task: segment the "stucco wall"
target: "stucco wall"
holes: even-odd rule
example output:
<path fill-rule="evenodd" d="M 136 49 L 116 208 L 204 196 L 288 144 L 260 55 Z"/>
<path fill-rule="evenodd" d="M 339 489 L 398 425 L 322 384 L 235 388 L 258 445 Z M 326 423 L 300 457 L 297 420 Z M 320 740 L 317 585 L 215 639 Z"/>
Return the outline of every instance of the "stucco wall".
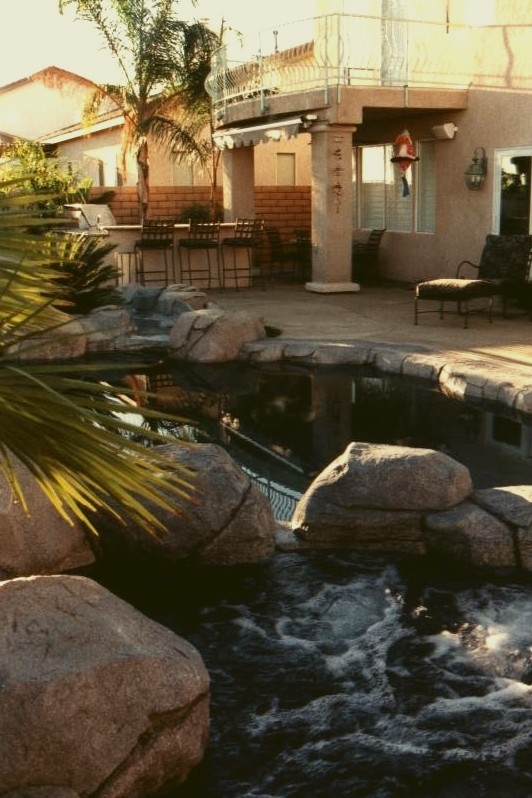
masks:
<path fill-rule="evenodd" d="M 493 185 L 494 149 L 522 146 L 532 147 L 532 126 L 528 121 L 532 113 L 532 95 L 470 90 L 468 111 L 452 114 L 452 120 L 440 116 L 438 121 L 454 121 L 459 128 L 454 139 L 436 142 L 436 234 L 419 233 L 411 234 L 387 232 L 382 244 L 383 273 L 389 278 L 410 281 L 454 275 L 458 263 L 465 258 L 478 262 L 486 234 L 498 231 L 493 223 L 494 190 Z M 484 147 L 488 156 L 488 174 L 484 185 L 480 191 L 472 192 L 465 187 L 464 172 L 471 160 L 474 149 L 479 146 Z M 431 116 L 407 120 L 413 138 L 422 138 L 428 135 L 436 117 Z M 390 128 L 389 142 L 396 136 L 397 128 Z"/>
<path fill-rule="evenodd" d="M 52 68 L 39 73 L 40 77 L 30 78 L 10 84 L 0 89 L 0 129 L 13 135 L 30 139 L 36 139 L 50 132 L 67 126 L 81 119 L 83 105 L 89 89 L 85 83 L 67 78 L 63 72 Z"/>

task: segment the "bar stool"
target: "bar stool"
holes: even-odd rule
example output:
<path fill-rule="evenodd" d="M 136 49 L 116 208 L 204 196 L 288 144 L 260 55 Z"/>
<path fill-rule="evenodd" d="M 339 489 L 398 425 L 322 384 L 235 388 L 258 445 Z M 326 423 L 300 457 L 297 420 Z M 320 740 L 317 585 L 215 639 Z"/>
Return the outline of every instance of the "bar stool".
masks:
<path fill-rule="evenodd" d="M 225 253 L 227 249 L 232 250 L 233 255 L 232 260 L 232 274 L 234 278 L 235 288 L 239 290 L 238 279 L 238 271 L 246 274 L 251 281 L 253 261 L 253 250 L 257 247 L 260 242 L 261 236 L 265 226 L 265 221 L 256 219 L 237 218 L 235 226 L 234 236 L 222 239 L 221 245 L 223 276 L 222 284 L 225 289 L 226 285 L 226 277 L 227 271 L 231 268 L 226 265 Z M 247 267 L 237 265 L 237 250 L 246 250 L 247 254 Z"/>
<path fill-rule="evenodd" d="M 115 285 L 123 285 L 131 283 L 136 280 L 139 270 L 138 253 L 132 250 L 114 252 L 114 257 L 116 269 Z"/>
<path fill-rule="evenodd" d="M 147 220 L 142 224 L 141 237 L 135 242 L 134 251 L 137 257 L 136 263 L 137 267 L 136 280 L 143 286 L 148 282 L 161 282 L 161 277 L 165 287 L 169 282 L 169 268 L 168 253 L 171 257 L 172 278 L 175 282 L 174 239 L 174 222 L 170 220 Z M 164 257 L 164 267 L 146 272 L 143 254 L 147 251 L 160 251 Z"/>
<path fill-rule="evenodd" d="M 212 275 L 211 266 L 211 251 L 216 253 L 216 261 L 218 286 L 222 288 L 222 278 L 220 266 L 220 254 L 219 247 L 220 221 L 209 221 L 203 222 L 190 220 L 188 231 L 188 237 L 180 240 L 178 246 L 178 253 L 181 276 L 181 280 L 193 284 L 195 279 L 202 279 L 207 281 L 207 288 L 211 288 Z M 198 258 L 191 258 L 192 252 L 204 252 L 206 256 L 201 262 Z M 186 267 L 183 263 L 182 251 L 186 250 Z"/>

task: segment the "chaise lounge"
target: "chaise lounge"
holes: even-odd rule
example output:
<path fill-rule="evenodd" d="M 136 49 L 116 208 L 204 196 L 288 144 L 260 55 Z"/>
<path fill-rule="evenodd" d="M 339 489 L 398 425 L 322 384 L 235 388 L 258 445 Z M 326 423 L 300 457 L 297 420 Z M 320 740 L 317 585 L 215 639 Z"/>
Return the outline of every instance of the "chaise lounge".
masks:
<path fill-rule="evenodd" d="M 438 312 L 441 319 L 445 313 L 456 312 L 464 317 L 464 328 L 468 327 L 469 313 L 487 310 L 490 323 L 492 322 L 493 297 L 500 297 L 502 302 L 503 316 L 507 316 L 507 302 L 516 301 L 531 310 L 532 294 L 532 236 L 521 234 L 502 235 L 488 234 L 486 238 L 479 264 L 464 259 L 458 266 L 455 278 L 436 279 L 418 283 L 415 288 L 414 312 L 414 324 L 418 325 L 418 317 L 421 313 Z M 438 308 L 419 310 L 419 301 L 438 302 Z M 471 278 L 462 277 L 462 272 L 466 266 L 476 269 L 476 276 Z M 482 307 L 471 308 L 469 302 L 480 299 L 488 300 Z M 456 306 L 452 309 L 445 309 L 445 303 L 452 303 Z"/>

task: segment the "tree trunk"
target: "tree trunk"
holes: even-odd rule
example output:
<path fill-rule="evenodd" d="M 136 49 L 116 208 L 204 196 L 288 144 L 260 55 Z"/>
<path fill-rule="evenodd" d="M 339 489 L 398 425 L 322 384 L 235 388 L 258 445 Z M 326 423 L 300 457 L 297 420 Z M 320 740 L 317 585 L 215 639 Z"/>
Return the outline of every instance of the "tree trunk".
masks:
<path fill-rule="evenodd" d="M 140 215 L 141 225 L 148 216 L 149 200 L 149 169 L 148 146 L 147 141 L 144 139 L 137 149 L 136 159 L 137 165 L 137 192 L 139 201 Z"/>

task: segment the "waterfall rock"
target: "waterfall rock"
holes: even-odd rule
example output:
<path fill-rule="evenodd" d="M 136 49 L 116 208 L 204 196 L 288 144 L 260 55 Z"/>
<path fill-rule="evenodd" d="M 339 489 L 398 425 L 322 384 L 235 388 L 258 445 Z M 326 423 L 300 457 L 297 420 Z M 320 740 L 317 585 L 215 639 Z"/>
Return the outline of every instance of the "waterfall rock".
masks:
<path fill-rule="evenodd" d="M 169 344 L 169 354 L 172 359 L 194 362 L 227 362 L 236 360 L 244 344 L 262 339 L 267 335 L 264 324 L 256 317 L 244 311 L 230 313 L 217 308 L 207 308 L 201 310 L 180 314 L 170 333 Z"/>
<path fill-rule="evenodd" d="M 3 636 L 0 657 L 2 688 L 0 692 L 0 737 L 3 746 L 0 761 L 0 793 L 23 798 L 65 798 L 69 796 L 98 794 L 101 798 L 140 798 L 184 781 L 203 755 L 208 735 L 209 715 L 209 678 L 199 653 L 183 639 L 149 619 L 89 579 L 71 576 L 43 576 L 10 580 L 0 584 L 0 626 Z M 35 785 L 52 785 L 55 792 L 42 794 L 25 791 Z"/>
<path fill-rule="evenodd" d="M 408 533 L 409 546 L 422 549 L 421 514 L 454 507 L 470 495 L 473 487 L 468 469 L 445 454 L 437 451 L 396 446 L 354 442 L 315 479 L 298 504 L 292 520 L 292 526 L 305 540 L 350 538 L 355 545 L 364 537 L 364 529 L 373 531 L 373 545 L 378 548 L 387 547 L 388 541 L 395 540 L 394 528 L 400 536 Z"/>
<path fill-rule="evenodd" d="M 111 352 L 121 349 L 123 337 L 134 331 L 131 315 L 127 308 L 120 306 L 103 306 L 95 309 L 85 316 L 77 317 L 85 333 L 88 352 Z"/>
<path fill-rule="evenodd" d="M 208 306 L 208 299 L 206 293 L 191 286 L 176 284 L 167 287 L 159 294 L 155 308 L 156 312 L 164 315 L 176 317 L 187 311 L 203 309 Z"/>
<path fill-rule="evenodd" d="M 215 444 L 197 444 L 191 445 L 167 444 L 160 447 L 160 451 L 170 460 L 194 472 L 192 501 L 184 501 L 171 513 L 152 506 L 153 513 L 165 524 L 167 534 L 150 536 L 130 522 L 125 530 L 108 516 L 100 516 L 98 528 L 103 537 L 120 543 L 130 551 L 142 551 L 174 562 L 188 558 L 196 564 L 227 565 L 261 561 L 273 555 L 275 547 L 275 523 L 269 500 L 249 479 L 223 448 Z"/>
<path fill-rule="evenodd" d="M 12 457 L 11 462 L 22 489 L 29 511 L 25 511 L 4 478 L 0 476 L 0 525 L 2 536 L 2 544 L 0 548 L 0 579 L 20 576 L 57 573 L 88 565 L 94 562 L 94 554 L 87 534 L 79 521 L 73 520 L 72 525 L 61 517 L 42 491 L 35 478 L 25 466 Z"/>

